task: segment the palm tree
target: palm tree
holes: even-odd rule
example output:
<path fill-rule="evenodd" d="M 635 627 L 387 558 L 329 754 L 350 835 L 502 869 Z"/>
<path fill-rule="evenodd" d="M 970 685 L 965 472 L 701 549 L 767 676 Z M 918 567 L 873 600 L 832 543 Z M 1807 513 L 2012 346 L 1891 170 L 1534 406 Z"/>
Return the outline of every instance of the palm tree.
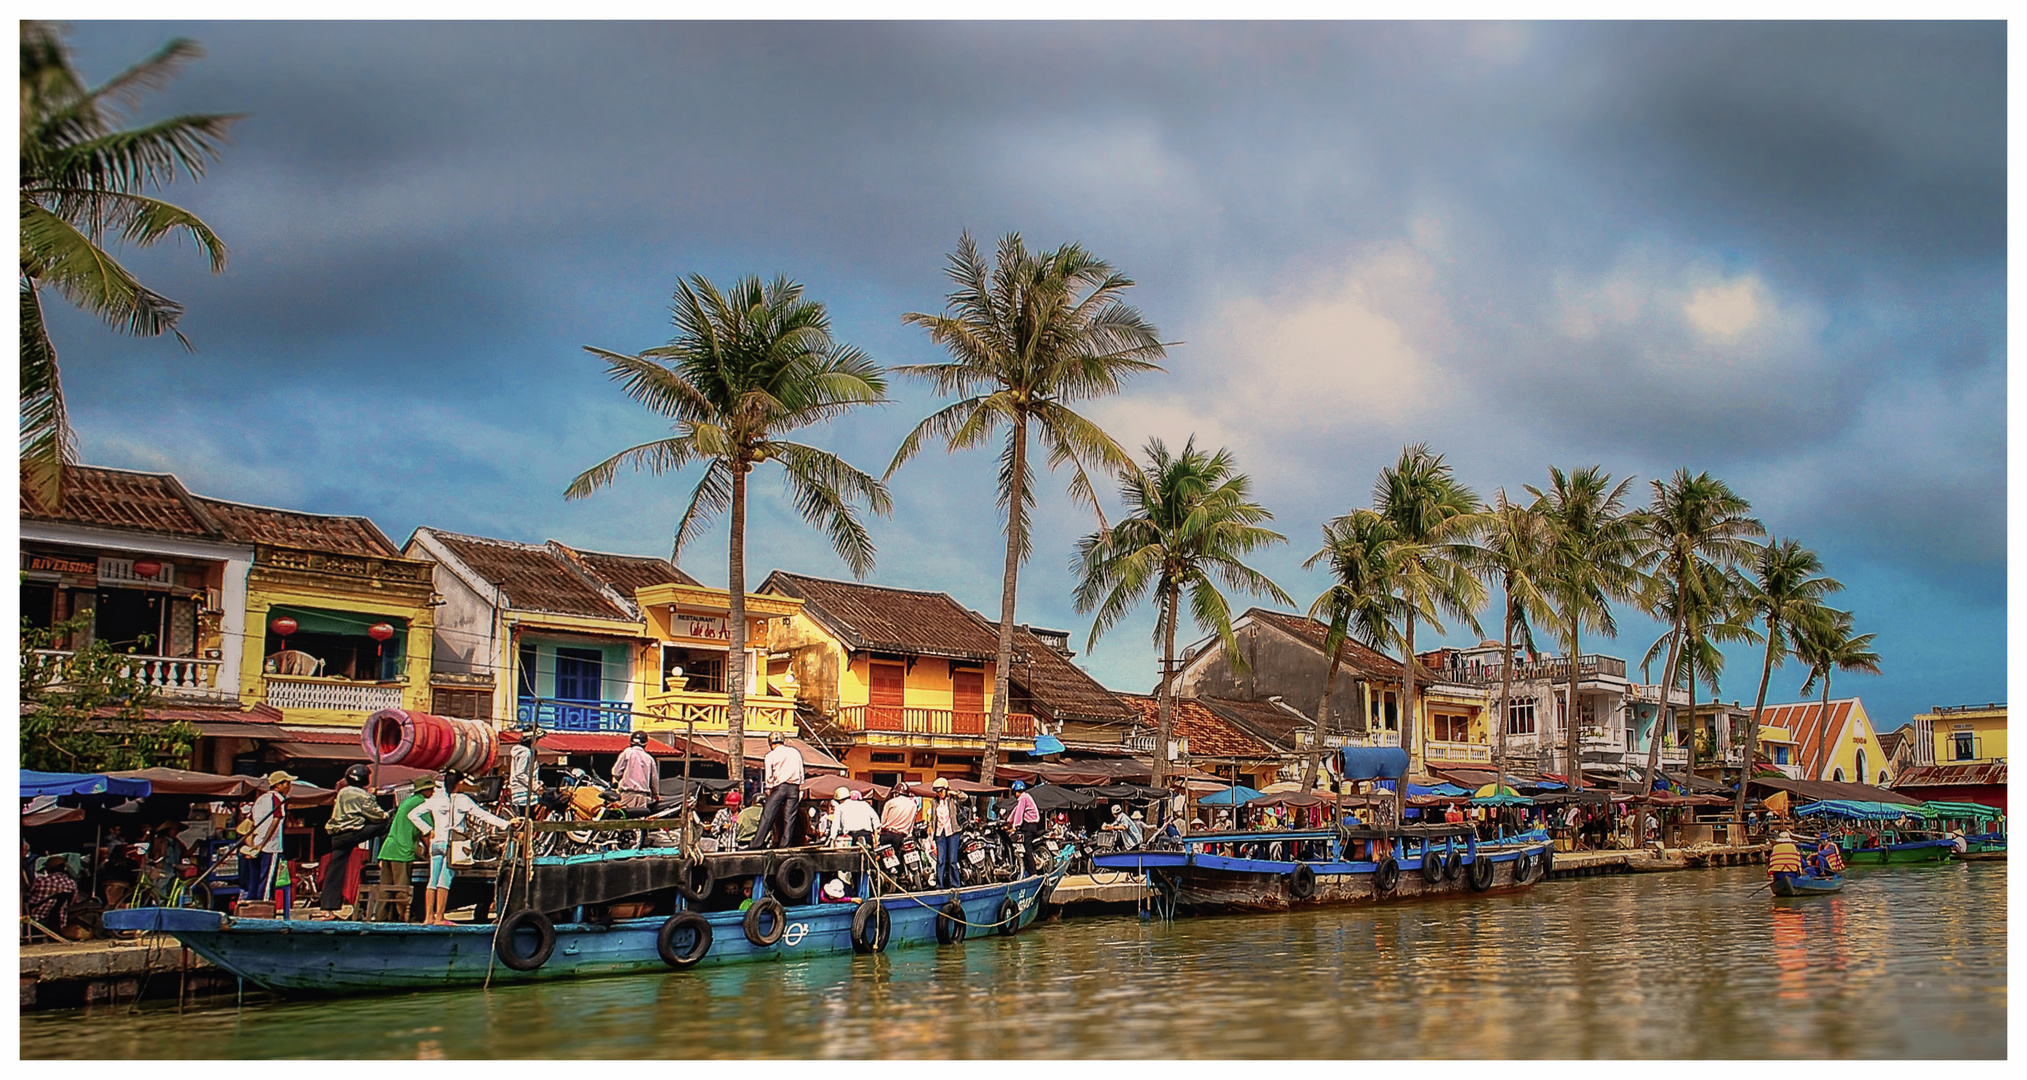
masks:
<path fill-rule="evenodd" d="M 1455 478 L 1453 469 L 1423 443 L 1405 447 L 1396 463 L 1379 471 L 1374 490 L 1374 511 L 1387 522 L 1397 548 L 1395 590 L 1405 603 L 1403 645 L 1403 747 L 1413 761 L 1419 716 L 1415 695 L 1418 662 L 1414 653 L 1417 623 L 1425 620 L 1440 633 L 1446 632 L 1439 617 L 1445 613 L 1464 621 L 1482 636 L 1475 613 L 1485 602 L 1485 589 L 1469 568 L 1480 559 L 1469 540 L 1483 524 L 1482 505 L 1477 496 Z M 1395 821 L 1405 820 L 1406 777 L 1397 784 Z"/>
<path fill-rule="evenodd" d="M 1512 660 L 1516 643 L 1516 629 L 1529 652 L 1533 653 L 1532 621 L 1551 610 L 1550 601 L 1542 591 L 1540 579 L 1544 570 L 1543 561 L 1549 540 L 1546 520 L 1530 506 L 1512 503 L 1503 488 L 1497 492 L 1493 506 L 1486 514 L 1477 553 L 1478 572 L 1499 581 L 1503 598 L 1503 641 L 1499 703 L 1493 715 L 1496 729 L 1497 789 L 1505 787 L 1507 712 L 1510 697 Z"/>
<path fill-rule="evenodd" d="M 1668 481 L 1650 480 L 1650 504 L 1638 515 L 1644 549 L 1639 566 L 1653 574 L 1648 609 L 1669 613 L 1662 616 L 1671 626 L 1672 643 L 1664 667 L 1643 790 L 1651 790 L 1659 773 L 1662 732 L 1674 730 L 1671 699 L 1681 644 L 1685 641 L 1684 618 L 1695 611 L 1714 609 L 1712 592 L 1724 581 L 1727 573 L 1753 559 L 1760 547 L 1752 541 L 1765 535 L 1764 525 L 1750 515 L 1750 503 L 1706 471 L 1693 476 L 1679 468 Z"/>
<path fill-rule="evenodd" d="M 1749 722 L 1740 781 L 1735 803 L 1735 815 L 1743 816 L 1748 784 L 1753 771 L 1762 716 L 1773 667 L 1792 651 L 1800 624 L 1816 617 L 1825 596 L 1843 589 L 1840 581 L 1820 575 L 1823 567 L 1818 555 L 1792 539 L 1770 541 L 1759 549 L 1751 577 L 1745 584 L 1743 600 L 1750 613 L 1763 621 L 1766 648 L 1762 674 L 1755 703 Z"/>
<path fill-rule="evenodd" d="M 1172 682 L 1176 631 L 1182 595 L 1188 592 L 1192 621 L 1217 635 L 1231 666 L 1244 671 L 1245 662 L 1231 629 L 1229 607 L 1217 583 L 1292 605 L 1293 600 L 1267 577 L 1240 562 L 1242 557 L 1287 538 L 1260 525 L 1274 516 L 1250 497 L 1250 479 L 1237 471 L 1230 452 L 1221 448 L 1214 456 L 1195 449 L 1193 437 L 1175 457 L 1158 438 L 1147 442 L 1145 467 L 1123 472 L 1120 491 L 1129 516 L 1080 540 L 1076 565 L 1080 575 L 1074 596 L 1078 614 L 1096 612 L 1087 649 L 1152 589 L 1159 607 L 1154 634 L 1162 655 L 1162 674 L 1157 699 L 1157 733 L 1152 784 L 1164 787 L 1173 732 Z"/>
<path fill-rule="evenodd" d="M 1362 509 L 1323 524 L 1324 545 L 1303 564 L 1306 570 L 1320 563 L 1327 564 L 1333 583 L 1309 606 L 1308 617 L 1327 623 L 1324 650 L 1329 659 L 1323 691 L 1312 726 L 1312 753 L 1305 766 L 1302 790 L 1307 791 L 1315 786 L 1320 761 L 1323 729 L 1329 715 L 1344 642 L 1354 640 L 1384 654 L 1401 640 L 1397 626 L 1405 619 L 1406 605 L 1390 591 L 1398 575 L 1391 529 L 1374 511 Z"/>
<path fill-rule="evenodd" d="M 1531 509 L 1542 517 L 1546 542 L 1538 572 L 1541 591 L 1553 604 L 1553 623 L 1565 643 L 1568 680 L 1565 711 L 1567 779 L 1572 792 L 1583 788 L 1578 749 L 1581 723 L 1579 691 L 1582 630 L 1589 628 L 1610 637 L 1617 634 L 1610 602 L 1632 600 L 1644 586 L 1644 577 L 1638 568 L 1640 531 L 1636 520 L 1624 512 L 1624 498 L 1633 481 L 1629 477 L 1615 485 L 1598 465 L 1567 472 L 1551 466 L 1548 488 L 1525 487 L 1536 498 Z"/>
<path fill-rule="evenodd" d="M 74 460 L 74 436 L 67 417 L 55 351 L 44 320 L 40 291 L 47 286 L 118 331 L 140 337 L 174 333 L 187 349 L 191 343 L 176 329 L 182 306 L 147 288 L 105 250 L 109 239 L 144 248 L 172 235 L 187 238 L 219 273 L 226 264 L 226 248 L 209 226 L 189 211 L 142 193 L 170 184 L 180 172 L 199 180 L 237 116 L 185 114 L 135 128 L 120 127 L 143 92 L 163 86 L 179 65 L 202 54 L 196 43 L 174 38 L 157 53 L 95 88 L 86 86 L 56 26 L 26 20 L 21 25 L 20 290 L 21 388 L 20 449 L 30 495 L 47 508 L 60 505 L 64 465 Z"/>
<path fill-rule="evenodd" d="M 1675 595 L 1665 594 L 1653 602 L 1653 613 L 1671 626 L 1650 648 L 1642 662 L 1650 664 L 1665 649 L 1673 650 L 1679 660 L 1676 682 L 1667 689 L 1683 688 L 1687 691 L 1691 733 L 1687 747 L 1689 764 L 1685 776 L 1693 776 L 1700 760 L 1696 737 L 1698 726 L 1695 709 L 1699 681 L 1710 689 L 1712 703 L 1716 701 L 1726 658 L 1718 645 L 1741 642 L 1758 644 L 1762 637 L 1750 627 L 1752 614 L 1745 601 L 1746 582 L 1737 572 L 1699 566 L 1698 573 L 1716 573 L 1716 579 L 1686 593 L 1691 603 L 1686 615 L 1677 611 Z"/>
<path fill-rule="evenodd" d="M 1818 679 L 1822 680 L 1821 703 L 1822 715 L 1827 726 L 1831 675 L 1836 670 L 1879 675 L 1880 656 L 1871 650 L 1876 634 L 1853 635 L 1854 623 L 1851 612 L 1818 607 L 1810 616 L 1798 624 L 1793 654 L 1809 668 L 1809 675 L 1799 692 L 1807 695 Z M 1864 783 L 1866 778 L 1859 776 L 1855 782 Z"/>
<path fill-rule="evenodd" d="M 964 233 L 945 270 L 955 286 L 943 315 L 908 313 L 902 320 L 922 327 L 953 356 L 947 363 L 901 366 L 893 370 L 928 380 L 940 395 L 961 398 L 921 421 L 904 439 L 887 470 L 888 479 L 931 438 L 941 439 L 949 452 L 986 445 L 1005 426 L 997 499 L 1006 517 L 1006 544 L 992 702 L 981 769 L 982 781 L 993 782 L 1007 709 L 1018 571 L 1030 553 L 1029 514 L 1035 498 L 1028 443 L 1031 430 L 1046 451 L 1048 467 L 1071 466 L 1070 496 L 1089 506 L 1105 526 L 1087 470 L 1124 471 L 1132 459 L 1110 436 L 1070 406 L 1113 394 L 1135 373 L 1161 370 L 1153 361 L 1166 353 L 1155 328 L 1119 298 L 1134 283 L 1074 243 L 1043 253 L 1029 253 L 1017 233 L 1001 238 L 994 266 L 987 268 L 969 234 Z"/>
<path fill-rule="evenodd" d="M 566 499 L 582 498 L 611 483 L 622 464 L 657 475 L 699 462 L 708 463 L 674 532 L 672 559 L 719 513 L 730 510 L 727 729 L 731 779 L 743 781 L 745 614 L 745 552 L 748 473 L 768 460 L 781 464 L 787 493 L 806 522 L 824 531 L 855 576 L 863 578 L 873 567 L 876 550 L 853 507 L 861 499 L 876 514 L 890 513 L 891 502 L 881 482 L 822 449 L 783 440 L 780 435 L 836 418 L 855 407 L 885 401 L 883 370 L 861 351 L 834 340 L 823 304 L 803 298 L 802 286 L 781 276 L 766 284 L 749 275 L 722 292 L 699 274 L 677 283 L 672 309 L 676 335 L 668 344 L 632 356 L 587 345 L 629 397 L 672 421 L 677 434 L 623 450 L 578 476 L 565 493 Z"/>

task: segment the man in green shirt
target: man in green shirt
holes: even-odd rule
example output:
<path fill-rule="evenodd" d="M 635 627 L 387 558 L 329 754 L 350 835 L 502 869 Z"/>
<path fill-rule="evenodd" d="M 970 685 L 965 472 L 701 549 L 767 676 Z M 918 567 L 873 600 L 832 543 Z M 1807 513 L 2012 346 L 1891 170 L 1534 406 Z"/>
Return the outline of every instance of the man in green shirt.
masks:
<path fill-rule="evenodd" d="M 434 794 L 436 786 L 434 777 L 425 775 L 415 779 L 413 793 L 402 800 L 390 818 L 386 836 L 379 851 L 380 880 L 383 885 L 406 885 L 411 883 L 410 865 L 415 859 L 416 830 L 409 814 Z"/>

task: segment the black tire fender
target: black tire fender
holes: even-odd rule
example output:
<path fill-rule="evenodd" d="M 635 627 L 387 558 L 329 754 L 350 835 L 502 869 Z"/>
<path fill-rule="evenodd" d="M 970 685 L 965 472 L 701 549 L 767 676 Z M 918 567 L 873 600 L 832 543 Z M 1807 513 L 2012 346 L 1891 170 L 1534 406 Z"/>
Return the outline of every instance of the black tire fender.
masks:
<path fill-rule="evenodd" d="M 1494 876 L 1495 868 L 1489 856 L 1481 853 L 1475 856 L 1467 868 L 1466 879 L 1471 891 L 1484 892 L 1491 888 Z"/>
<path fill-rule="evenodd" d="M 859 902 L 851 923 L 851 939 L 855 953 L 877 953 L 885 950 L 891 936 L 891 916 L 879 898 L 868 898 Z"/>
<path fill-rule="evenodd" d="M 939 909 L 936 924 L 936 936 L 940 944 L 959 944 L 965 940 L 968 928 L 965 921 L 966 916 L 962 904 L 953 898 Z"/>
<path fill-rule="evenodd" d="M 503 965 L 513 970 L 527 972 L 541 968 L 553 954 L 556 941 L 554 925 L 546 915 L 531 908 L 524 908 L 506 917 L 496 929 L 496 956 Z M 530 953 L 524 955 L 517 949 L 516 940 L 522 930 L 532 930 L 537 936 L 536 948 Z"/>
<path fill-rule="evenodd" d="M 694 966 L 707 955 L 713 942 L 713 931 L 709 922 L 701 915 L 691 910 L 677 913 L 664 922 L 657 934 L 657 950 L 660 956 L 670 967 L 682 969 Z M 676 936 L 687 929 L 694 933 L 694 939 L 687 949 L 679 950 L 675 944 Z"/>
<path fill-rule="evenodd" d="M 1538 858 L 1539 867 L 1538 872 L 1539 876 L 1545 879 L 1552 869 L 1554 860 L 1554 851 L 1552 846 L 1543 849 Z"/>
<path fill-rule="evenodd" d="M 1423 855 L 1421 870 L 1426 882 L 1431 885 L 1440 884 L 1443 879 L 1444 865 L 1442 853 L 1431 848 Z"/>
<path fill-rule="evenodd" d="M 1463 876 L 1463 865 L 1461 853 L 1453 850 L 1449 855 L 1445 866 L 1444 875 L 1445 879 L 1451 882 L 1455 882 Z"/>
<path fill-rule="evenodd" d="M 778 943 L 783 937 L 786 927 L 786 918 L 783 905 L 772 897 L 764 897 L 747 910 L 743 924 L 744 935 L 754 946 L 769 947 Z M 763 931 L 763 923 L 771 924 L 770 928 Z"/>
<path fill-rule="evenodd" d="M 1010 895 L 1002 901 L 997 916 L 997 931 L 1004 936 L 1013 936 L 1020 930 L 1021 907 Z"/>
<path fill-rule="evenodd" d="M 715 890 L 717 882 L 715 868 L 708 859 L 696 858 L 683 864 L 676 883 L 677 892 L 692 903 L 704 901 Z"/>
<path fill-rule="evenodd" d="M 1524 883 L 1528 879 L 1532 866 L 1532 860 L 1528 852 L 1524 850 L 1516 856 L 1512 864 L 1513 883 L 1518 884 Z"/>
<path fill-rule="evenodd" d="M 802 903 L 808 900 L 817 875 L 816 864 L 806 856 L 794 855 L 783 860 L 772 872 L 771 881 L 774 893 L 785 903 Z"/>
<path fill-rule="evenodd" d="M 1306 900 L 1314 897 L 1317 889 L 1316 873 L 1308 863 L 1299 863 L 1289 876 L 1289 891 L 1292 898 L 1298 900 Z"/>
<path fill-rule="evenodd" d="M 1372 876 L 1376 894 L 1389 894 L 1395 891 L 1399 884 L 1400 870 L 1398 863 L 1392 855 L 1386 855 L 1380 859 Z"/>

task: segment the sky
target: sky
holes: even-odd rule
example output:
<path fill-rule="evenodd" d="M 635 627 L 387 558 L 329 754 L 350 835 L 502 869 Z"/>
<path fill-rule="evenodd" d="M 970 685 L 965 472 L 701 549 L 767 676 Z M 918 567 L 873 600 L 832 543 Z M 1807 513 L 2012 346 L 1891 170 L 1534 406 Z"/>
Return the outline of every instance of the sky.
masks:
<path fill-rule="evenodd" d="M 1305 607 L 1327 584 L 1302 566 L 1328 518 L 1370 503 L 1374 475 L 1409 443 L 1429 442 L 1481 496 L 1545 484 L 1549 467 L 1604 466 L 1643 505 L 1652 478 L 1707 469 L 1743 494 L 1772 531 L 1820 551 L 1861 631 L 1876 633 L 1883 674 L 1836 676 L 1887 729 L 1932 706 L 2005 699 L 2005 35 L 1999 23 L 1274 23 L 91 23 L 73 26 L 77 65 L 96 81 L 180 35 L 208 52 L 135 113 L 245 112 L 220 163 L 162 193 L 210 222 L 232 252 L 221 275 L 175 244 L 122 256 L 149 285 L 186 305 L 187 354 L 173 340 L 121 338 L 54 299 L 46 301 L 84 462 L 170 472 L 208 496 L 372 518 L 399 544 L 417 527 L 664 555 L 694 477 L 633 475 L 581 502 L 561 498 L 576 473 L 668 427 L 622 395 L 583 345 L 633 352 L 667 342 L 676 279 L 788 275 L 829 308 L 835 334 L 887 365 L 935 363 L 943 354 L 901 314 L 942 310 L 945 259 L 966 229 L 988 250 L 1008 231 L 1040 249 L 1077 241 L 1135 281 L 1126 297 L 1174 344 L 1162 367 L 1084 410 L 1129 449 L 1153 437 L 1231 449 L 1288 540 L 1254 562 Z M 939 590 L 996 616 L 1003 544 L 993 499 L 994 453 L 929 450 L 894 475 L 892 517 L 871 519 L 879 584 Z M 1096 523 L 1045 473 L 1019 618 L 1072 632 L 1080 663 L 1112 689 L 1146 691 L 1157 679 L 1151 605 L 1090 646 L 1071 600 L 1074 543 Z M 750 585 L 773 567 L 847 578 L 845 566 L 760 475 L 748 527 Z M 876 474 L 937 397 L 898 375 L 886 403 L 805 434 Z M 1639 663 L 1661 628 L 1622 606 L 1616 636 L 1583 647 Z M 726 581 L 723 523 L 681 554 L 683 568 L 712 585 Z M 1720 697 L 1750 703 L 1759 686 L 1759 650 L 1732 647 Z M 1798 700 L 1804 671 L 1777 668 L 1768 700 Z M 1417 644 L 1478 640 L 1454 622 Z"/>

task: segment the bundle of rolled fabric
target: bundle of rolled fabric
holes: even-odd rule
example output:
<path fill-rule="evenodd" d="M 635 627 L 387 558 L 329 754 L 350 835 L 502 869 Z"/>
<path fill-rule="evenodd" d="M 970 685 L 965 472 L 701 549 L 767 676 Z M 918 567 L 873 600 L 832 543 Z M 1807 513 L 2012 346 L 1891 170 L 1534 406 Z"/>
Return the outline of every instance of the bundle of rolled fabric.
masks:
<path fill-rule="evenodd" d="M 497 759 L 499 743 L 496 731 L 484 722 L 387 707 L 371 715 L 362 727 L 361 743 L 370 760 L 383 764 L 430 770 L 451 769 L 470 775 L 489 771 Z"/>

